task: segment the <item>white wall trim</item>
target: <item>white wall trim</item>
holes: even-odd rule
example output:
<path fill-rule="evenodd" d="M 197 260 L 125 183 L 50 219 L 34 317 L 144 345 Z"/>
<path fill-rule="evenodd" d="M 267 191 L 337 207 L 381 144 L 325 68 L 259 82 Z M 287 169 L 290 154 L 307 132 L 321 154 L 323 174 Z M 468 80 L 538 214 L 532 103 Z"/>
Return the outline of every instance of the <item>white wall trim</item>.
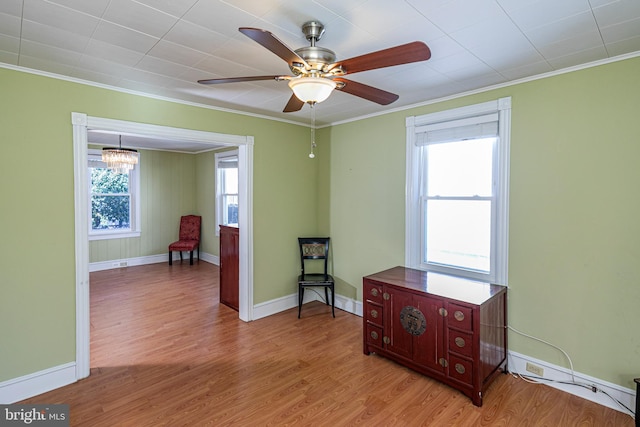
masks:
<path fill-rule="evenodd" d="M 255 320 L 270 316 L 292 308 L 297 307 L 297 294 L 292 294 L 290 295 L 254 305 L 253 312 Z M 305 296 L 305 302 L 307 302 L 307 298 Z"/>
<path fill-rule="evenodd" d="M 239 232 L 239 318 L 246 322 L 254 320 L 253 307 L 253 290 L 254 284 L 253 267 L 253 162 L 254 136 L 246 136 L 246 143 L 238 146 L 238 193 L 239 210 L 238 214 Z"/>
<path fill-rule="evenodd" d="M 9 380 L 0 382 L 0 404 L 11 404 L 76 382 L 76 365 L 73 361 L 65 364 L 54 367 Z"/>
<path fill-rule="evenodd" d="M 168 257 L 167 253 L 154 255 L 122 259 L 118 259 L 89 263 L 89 272 L 93 272 L 121 268 L 159 263 L 168 263 Z M 212 264 L 219 265 L 219 257 L 208 253 L 200 252 L 200 261 L 208 262 Z M 188 256 L 185 252 L 183 255 L 185 261 L 188 261 Z"/>
<path fill-rule="evenodd" d="M 219 266 L 220 264 L 220 260 L 218 255 L 215 255 L 204 252 L 203 251 L 200 255 L 200 259 L 203 261 Z"/>
<path fill-rule="evenodd" d="M 282 297 L 255 305 L 253 310 L 254 316 L 254 320 L 266 317 L 294 308 L 298 308 L 298 294 L 297 293 Z M 362 317 L 362 302 L 343 296 L 336 294 L 335 303 L 335 308 L 354 314 L 358 316 Z M 318 293 L 306 291 L 304 296 L 303 305 L 313 301 L 319 301 L 324 303 L 324 294 L 320 290 Z M 304 305 L 301 312 L 304 313 Z"/>
<path fill-rule="evenodd" d="M 243 204 L 239 217 L 239 227 L 243 231 L 240 236 L 239 248 L 240 252 L 240 307 L 239 316 L 241 320 L 248 321 L 252 320 L 253 294 L 253 231 L 252 227 L 253 171 L 253 136 L 234 135 L 118 120 L 91 116 L 78 112 L 71 112 L 71 122 L 73 130 L 75 231 L 76 278 L 76 379 L 88 377 L 90 373 L 89 288 L 88 201 L 87 164 L 88 148 L 87 129 L 134 133 L 145 136 L 166 136 L 187 141 L 196 141 L 214 146 L 222 145 L 239 147 L 239 156 L 240 200 Z"/>
<path fill-rule="evenodd" d="M 512 351 L 508 351 L 508 370 L 512 373 L 519 373 L 525 376 L 534 375 L 526 371 L 526 363 L 529 362 L 544 368 L 544 378 L 556 381 L 570 382 L 572 379 L 570 370 L 566 368 L 559 366 L 522 354 Z M 635 409 L 635 391 L 612 383 L 577 372 L 574 372 L 574 377 L 576 382 L 583 383 L 594 386 L 598 389 L 602 390 L 618 400 L 631 409 Z M 602 392 L 594 392 L 589 389 L 574 385 L 568 384 L 564 384 L 551 381 L 540 381 L 540 383 L 619 411 L 625 413 L 630 413 Z"/>
<path fill-rule="evenodd" d="M 72 112 L 74 167 L 74 207 L 75 245 L 76 299 L 76 379 L 88 377 L 90 373 L 90 332 L 89 309 L 90 305 L 89 274 L 89 247 L 88 230 L 89 226 L 88 211 L 88 170 L 87 166 L 88 152 L 87 142 L 88 138 L 87 132 L 88 118 L 87 114 Z"/>

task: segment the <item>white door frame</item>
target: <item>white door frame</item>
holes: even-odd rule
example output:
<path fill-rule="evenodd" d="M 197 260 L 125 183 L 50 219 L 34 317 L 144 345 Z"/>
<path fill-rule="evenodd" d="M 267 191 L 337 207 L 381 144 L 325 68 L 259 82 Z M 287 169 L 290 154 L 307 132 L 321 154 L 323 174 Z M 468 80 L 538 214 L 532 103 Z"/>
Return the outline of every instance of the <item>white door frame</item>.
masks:
<path fill-rule="evenodd" d="M 83 113 L 73 112 L 71 121 L 73 128 L 75 225 L 76 307 L 76 378 L 80 379 L 89 376 L 90 370 L 89 256 L 88 221 L 88 172 L 87 163 L 88 143 L 87 130 L 91 129 L 133 133 L 151 137 L 174 138 L 186 141 L 195 141 L 218 146 L 222 145 L 238 147 L 239 199 L 239 227 L 241 231 L 239 243 L 240 260 L 239 271 L 239 318 L 244 321 L 253 321 L 253 231 L 252 227 L 253 175 L 253 136 L 232 135 L 146 124 L 88 116 Z"/>

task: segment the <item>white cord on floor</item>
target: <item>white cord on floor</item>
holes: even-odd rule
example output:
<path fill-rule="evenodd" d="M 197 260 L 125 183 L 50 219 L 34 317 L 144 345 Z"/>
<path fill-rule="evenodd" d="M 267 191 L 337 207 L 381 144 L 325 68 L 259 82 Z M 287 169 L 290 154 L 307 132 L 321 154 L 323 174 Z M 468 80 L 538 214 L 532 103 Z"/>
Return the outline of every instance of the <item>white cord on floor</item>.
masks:
<path fill-rule="evenodd" d="M 516 329 L 511 326 L 508 326 L 508 330 L 509 329 L 519 334 L 528 338 L 533 339 L 548 345 L 562 352 L 568 360 L 570 367 L 572 381 L 575 382 L 575 378 L 573 364 L 572 360 L 566 351 L 559 347 L 547 341 L 541 339 L 522 332 Z"/>
<path fill-rule="evenodd" d="M 516 329 L 511 326 L 507 326 L 507 328 L 518 334 L 543 343 L 548 345 L 562 352 L 568 360 L 570 367 L 571 381 L 562 381 L 538 377 L 526 376 L 516 372 L 510 372 L 515 378 L 519 378 L 526 382 L 536 384 L 543 384 L 540 380 L 564 384 L 574 385 L 589 389 L 595 392 L 603 393 L 627 411 L 634 417 L 636 415 L 634 411 L 618 400 L 603 390 L 599 389 L 594 385 L 575 381 L 575 374 L 572 360 L 566 351 L 559 347 L 549 342 L 522 332 Z"/>

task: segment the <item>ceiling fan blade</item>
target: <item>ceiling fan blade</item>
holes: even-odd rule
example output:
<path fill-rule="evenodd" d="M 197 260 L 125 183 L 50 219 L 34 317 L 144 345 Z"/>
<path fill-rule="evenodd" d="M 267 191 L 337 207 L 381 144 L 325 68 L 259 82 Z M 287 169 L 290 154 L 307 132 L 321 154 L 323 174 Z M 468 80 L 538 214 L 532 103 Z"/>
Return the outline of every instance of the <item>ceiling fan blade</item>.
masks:
<path fill-rule="evenodd" d="M 396 94 L 392 93 L 364 84 L 342 78 L 334 78 L 334 81 L 345 83 L 344 86 L 336 89 L 382 105 L 387 105 L 392 103 L 400 97 Z"/>
<path fill-rule="evenodd" d="M 431 57 L 431 51 L 425 43 L 417 41 L 366 54 L 356 57 L 340 61 L 330 65 L 329 70 L 339 66 L 348 74 L 409 63 L 427 60 Z"/>
<path fill-rule="evenodd" d="M 246 77 L 224 78 L 210 79 L 198 80 L 198 83 L 205 84 L 219 84 L 224 83 L 247 82 L 251 81 L 272 80 L 284 80 L 283 76 L 277 75 L 272 75 L 268 76 L 252 76 Z"/>
<path fill-rule="evenodd" d="M 268 31 L 260 29 L 247 27 L 240 27 L 239 31 L 275 54 L 281 58 L 289 64 L 301 64 L 302 66 L 309 67 L 305 60 L 287 46 L 274 35 Z"/>
<path fill-rule="evenodd" d="M 302 101 L 293 94 L 292 95 L 284 109 L 283 112 L 295 112 L 301 110 L 304 105 L 304 102 Z"/>

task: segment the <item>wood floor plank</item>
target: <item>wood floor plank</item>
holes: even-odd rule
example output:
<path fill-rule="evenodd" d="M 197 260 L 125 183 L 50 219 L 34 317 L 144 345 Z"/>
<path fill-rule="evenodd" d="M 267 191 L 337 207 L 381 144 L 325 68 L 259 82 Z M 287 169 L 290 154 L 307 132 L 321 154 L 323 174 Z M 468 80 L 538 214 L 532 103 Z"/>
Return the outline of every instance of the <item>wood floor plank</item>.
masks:
<path fill-rule="evenodd" d="M 30 399 L 24 403 L 67 403 L 71 409 L 71 425 L 96 427 L 131 426 L 352 426 L 612 426 L 631 427 L 635 424 L 630 416 L 542 385 L 529 384 L 509 375 L 501 375 L 485 393 L 483 408 L 477 408 L 461 393 L 376 355 L 366 356 L 362 353 L 362 319 L 338 309 L 334 320 L 327 305 L 316 302 L 305 305 L 300 320 L 296 308 L 249 323 L 239 321 L 237 312 L 219 303 L 217 266 L 201 261 L 191 266 L 187 263 L 157 264 L 91 273 L 91 376 L 76 383 Z"/>

